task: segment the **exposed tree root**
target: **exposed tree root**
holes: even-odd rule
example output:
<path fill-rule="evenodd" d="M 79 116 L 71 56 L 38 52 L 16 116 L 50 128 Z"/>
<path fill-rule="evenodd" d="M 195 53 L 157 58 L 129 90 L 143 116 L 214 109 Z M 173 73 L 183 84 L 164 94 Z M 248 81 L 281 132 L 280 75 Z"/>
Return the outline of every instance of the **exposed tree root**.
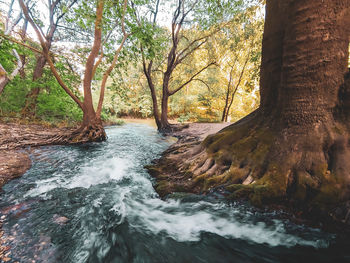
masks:
<path fill-rule="evenodd" d="M 31 146 L 57 145 L 76 144 L 91 142 L 98 142 L 106 140 L 107 137 L 102 124 L 90 125 L 76 129 L 70 128 L 52 128 L 36 125 L 1 124 L 0 125 L 0 150 L 8 150 L 21 148 Z"/>
<path fill-rule="evenodd" d="M 259 113 L 257 112 L 245 119 L 224 129 L 218 133 L 208 137 L 202 143 L 194 142 L 176 145 L 169 149 L 157 163 L 149 168 L 150 173 L 157 178 L 156 190 L 162 196 L 179 191 L 198 193 L 207 193 L 218 190 L 224 191 L 230 199 L 247 199 L 253 204 L 259 206 L 270 204 L 285 205 L 306 212 L 311 212 L 315 215 L 331 212 L 349 199 L 350 171 L 350 155 L 347 129 L 337 124 L 328 125 L 322 124 L 311 126 L 307 129 L 290 128 L 277 132 L 266 124 L 271 124 L 270 120 L 259 119 Z"/>
<path fill-rule="evenodd" d="M 102 124 L 91 124 L 85 127 L 83 126 L 69 134 L 65 134 L 56 136 L 57 137 L 52 138 L 52 144 L 78 144 L 92 142 L 99 142 L 107 140 L 107 136 L 103 127 Z"/>

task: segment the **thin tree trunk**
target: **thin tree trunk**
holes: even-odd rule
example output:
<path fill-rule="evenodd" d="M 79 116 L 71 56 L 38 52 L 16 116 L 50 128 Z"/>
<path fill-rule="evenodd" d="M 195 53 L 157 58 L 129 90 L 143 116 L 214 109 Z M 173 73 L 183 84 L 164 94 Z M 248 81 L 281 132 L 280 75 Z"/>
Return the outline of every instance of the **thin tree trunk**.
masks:
<path fill-rule="evenodd" d="M 224 122 L 224 121 L 226 122 L 227 121 L 227 117 L 228 113 L 229 110 L 227 110 L 229 102 L 229 98 L 231 89 L 232 77 L 233 77 L 234 63 L 231 67 L 229 77 L 229 81 L 227 85 L 226 96 L 225 101 L 225 105 L 223 110 L 222 119 L 221 121 Z"/>
<path fill-rule="evenodd" d="M 24 19 L 24 23 L 20 32 L 20 35 L 23 43 L 27 42 L 26 41 L 26 37 L 28 24 L 28 20 Z M 20 55 L 21 61 L 23 66 L 20 71 L 21 78 L 24 79 L 26 76 L 25 69 L 24 71 L 24 66 L 26 63 L 26 56 L 27 55 L 24 54 Z"/>
<path fill-rule="evenodd" d="M 36 86 L 26 95 L 25 104 L 25 105 L 22 110 L 22 115 L 26 116 L 30 116 L 32 117 L 34 116 L 36 111 L 37 99 L 40 92 L 40 87 Z M 35 68 L 34 68 L 32 80 L 35 81 L 39 80 L 42 77 L 44 68 L 47 61 L 44 55 L 39 55 L 37 58 Z"/>
<path fill-rule="evenodd" d="M 161 125 L 161 119 L 160 117 L 158 104 L 156 90 L 150 74 L 151 74 L 152 64 L 152 60 L 149 64 L 148 69 L 146 67 L 145 63 L 143 63 L 143 67 L 144 73 L 146 77 L 148 85 L 150 89 L 152 100 L 153 111 L 153 115 L 155 119 L 156 124 L 158 129 L 160 129 Z"/>
<path fill-rule="evenodd" d="M 168 111 L 169 93 L 169 88 L 168 88 L 170 76 L 171 73 L 167 72 L 165 72 L 163 80 L 162 98 L 161 103 L 161 120 L 160 125 L 162 127 L 158 130 L 165 131 L 166 131 L 170 129 L 170 124 L 168 121 Z"/>
<path fill-rule="evenodd" d="M 0 65 L 0 94 L 2 93 L 5 87 L 8 83 L 9 82 L 9 78 L 8 78 L 6 70 L 3 68 L 1 64 Z"/>
<path fill-rule="evenodd" d="M 229 95 L 229 89 L 227 86 L 225 101 L 225 103 L 222 115 L 221 122 L 224 122 L 226 118 L 226 114 L 228 105 Z"/>
<path fill-rule="evenodd" d="M 168 106 L 169 96 L 165 93 L 164 95 L 163 93 L 162 99 L 161 110 L 162 108 L 161 115 L 161 130 L 164 131 L 168 130 L 170 127 L 170 123 L 168 121 Z"/>
<path fill-rule="evenodd" d="M 24 66 L 20 57 L 18 53 L 14 48 L 12 51 L 17 60 L 17 65 L 16 67 L 10 75 L 8 75 L 8 74 L 1 64 L 0 65 L 0 94 L 1 94 L 5 87 L 9 82 L 11 80 L 15 77 L 16 77 L 23 67 Z"/>
<path fill-rule="evenodd" d="M 122 19 L 121 20 L 121 24 L 123 35 L 123 37 L 121 43 L 117 49 L 114 55 L 113 60 L 111 64 L 105 72 L 103 76 L 103 77 L 101 85 L 100 94 L 99 100 L 96 112 L 96 116 L 98 120 L 101 118 L 102 107 L 104 98 L 105 88 L 107 80 L 110 75 L 112 71 L 115 67 L 118 60 L 119 55 L 129 35 L 129 34 L 126 33 L 125 26 L 125 14 L 127 6 L 127 0 L 124 0 L 123 11 Z M 97 65 L 101 62 L 100 58 L 95 64 L 92 71 L 92 77 L 94 76 L 96 69 L 96 65 Z"/>
<path fill-rule="evenodd" d="M 245 69 L 250 58 L 250 52 L 249 52 L 242 69 L 237 83 L 235 87 L 233 92 L 232 93 L 230 102 L 227 108 L 227 110 L 225 116 L 225 122 L 227 122 L 231 106 L 232 106 L 234 99 L 234 98 L 236 94 L 240 84 L 241 84 L 242 78 L 245 71 Z M 232 75 L 232 70 L 230 74 Z M 231 77 L 230 80 L 232 79 Z"/>

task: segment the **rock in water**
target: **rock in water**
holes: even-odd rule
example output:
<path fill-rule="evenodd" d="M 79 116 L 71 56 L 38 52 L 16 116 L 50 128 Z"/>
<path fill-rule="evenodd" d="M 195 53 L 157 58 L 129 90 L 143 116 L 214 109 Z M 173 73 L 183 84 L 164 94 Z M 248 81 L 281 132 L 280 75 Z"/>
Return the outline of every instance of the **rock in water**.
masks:
<path fill-rule="evenodd" d="M 69 220 L 67 217 L 57 215 L 56 213 L 53 217 L 53 221 L 57 224 L 62 225 L 66 224 Z"/>

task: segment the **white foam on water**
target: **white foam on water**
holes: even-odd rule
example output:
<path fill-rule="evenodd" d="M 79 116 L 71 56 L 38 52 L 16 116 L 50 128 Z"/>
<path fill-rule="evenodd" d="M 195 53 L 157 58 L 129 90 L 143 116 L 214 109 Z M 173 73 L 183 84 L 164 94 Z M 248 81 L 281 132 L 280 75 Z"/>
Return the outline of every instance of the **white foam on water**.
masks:
<path fill-rule="evenodd" d="M 107 183 L 111 181 L 118 181 L 131 176 L 126 172 L 131 163 L 127 160 L 122 158 L 115 157 L 105 160 L 102 159 L 94 161 L 90 161 L 88 165 L 82 167 L 78 173 L 74 176 L 68 175 L 58 172 L 52 175 L 50 179 L 39 180 L 35 182 L 36 186 L 28 191 L 24 196 L 29 196 L 33 197 L 47 194 L 49 192 L 54 189 L 59 188 L 64 188 L 71 189 L 80 187 L 87 188 L 96 185 Z"/>
<path fill-rule="evenodd" d="M 186 203 L 187 208 L 185 213 L 181 203 L 172 200 L 168 201 L 163 201 L 159 199 L 149 199 L 142 202 L 132 202 L 127 206 L 128 222 L 136 229 L 145 229 L 155 235 L 162 233 L 180 242 L 191 241 L 200 241 L 202 232 L 212 233 L 230 239 L 241 239 L 260 244 L 266 244 L 270 246 L 281 246 L 292 247 L 296 245 L 311 246 L 318 248 L 325 247 L 329 245 L 327 241 L 323 240 L 307 240 L 297 236 L 286 233 L 283 223 L 278 220 L 274 220 L 272 225 L 269 226 L 262 222 L 254 223 L 247 218 L 242 221 L 242 219 L 237 219 L 234 215 L 237 211 L 230 213 L 231 216 L 226 218 L 215 215 L 216 210 L 227 209 L 236 209 L 229 207 L 224 208 L 222 204 L 216 204 L 206 203 L 207 207 L 201 211 L 196 209 L 197 203 Z M 193 210 L 189 212 L 187 207 L 193 207 Z M 202 205 L 206 202 L 201 201 Z"/>
<path fill-rule="evenodd" d="M 95 185 L 107 183 L 113 180 L 119 181 L 129 175 L 125 172 L 130 165 L 126 159 L 117 158 L 119 157 L 113 157 L 115 158 L 108 159 L 104 161 L 96 163 L 92 163 L 93 166 L 84 167 L 79 175 L 74 177 L 72 181 L 67 186 L 67 188 L 74 188 L 81 187 L 88 188 L 93 185 Z"/>
<path fill-rule="evenodd" d="M 64 188 L 71 189 L 81 187 L 88 189 L 92 186 L 113 182 L 115 187 L 110 205 L 109 211 L 118 215 L 118 220 L 112 224 L 118 225 L 127 220 L 128 224 L 137 231 L 149 233 L 153 235 L 164 235 L 179 242 L 196 242 L 201 240 L 203 233 L 213 233 L 228 239 L 240 239 L 259 244 L 266 244 L 270 246 L 281 246 L 292 247 L 297 245 L 310 246 L 317 248 L 328 247 L 328 240 L 318 240 L 316 236 L 309 239 L 287 233 L 283 221 L 275 220 L 267 224 L 263 222 L 255 222 L 254 215 L 247 211 L 242 211 L 234 207 L 229 206 L 223 203 L 212 203 L 203 201 L 195 202 L 181 202 L 173 199 L 163 200 L 157 198 L 150 179 L 140 169 L 141 162 L 135 156 L 141 153 L 136 150 L 133 155 L 120 157 L 106 157 L 102 155 L 91 159 L 87 159 L 85 163 L 76 173 L 59 171 L 52 175 L 50 179 L 36 181 L 36 187 L 28 191 L 25 195 L 34 196 L 44 195 L 56 188 Z M 81 245 L 87 249 L 98 244 L 105 248 L 100 254 L 106 254 L 107 246 L 99 244 L 99 235 L 90 231 L 88 222 L 90 218 L 86 217 L 87 223 L 81 225 L 85 243 Z M 96 198 L 91 204 L 91 207 L 82 207 L 76 214 L 85 222 L 85 216 L 93 213 L 93 209 L 105 205 L 103 197 L 105 193 L 100 189 L 100 198 Z M 86 252 L 76 255 L 77 258 L 85 259 L 89 256 Z M 119 184 L 124 178 L 129 180 L 127 184 Z"/>

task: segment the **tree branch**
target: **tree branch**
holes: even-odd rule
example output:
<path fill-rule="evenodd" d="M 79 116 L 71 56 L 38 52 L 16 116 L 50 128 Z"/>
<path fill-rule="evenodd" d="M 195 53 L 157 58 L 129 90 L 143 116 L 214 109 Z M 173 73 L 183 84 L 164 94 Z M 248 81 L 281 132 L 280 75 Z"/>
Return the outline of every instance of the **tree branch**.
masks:
<path fill-rule="evenodd" d="M 15 57 L 16 57 L 17 61 L 17 66 L 14 70 L 10 75 L 9 79 L 12 80 L 19 72 L 23 67 L 23 64 L 21 59 L 18 53 L 14 48 L 12 51 L 12 52 Z"/>
<path fill-rule="evenodd" d="M 111 64 L 104 74 L 103 77 L 101 85 L 100 94 L 98 105 L 96 113 L 97 117 L 100 118 L 102 110 L 102 108 L 104 97 L 106 83 L 112 71 L 115 67 L 120 53 L 123 47 L 125 42 L 129 35 L 126 31 L 125 28 L 125 17 L 127 6 L 127 0 L 124 0 L 123 11 L 123 13 L 121 21 L 122 30 L 123 34 L 123 38 L 121 43 L 115 53 L 113 60 Z"/>
<path fill-rule="evenodd" d="M 35 52 L 39 54 L 43 54 L 43 52 L 33 47 L 21 42 L 20 41 L 13 38 L 9 36 L 5 35 L 1 33 L 0 32 L 0 36 L 7 40 L 8 40 L 14 43 L 18 44 Z"/>
<path fill-rule="evenodd" d="M 169 91 L 169 94 L 170 96 L 174 94 L 183 88 L 195 79 L 195 77 L 199 75 L 202 72 L 212 65 L 216 65 L 216 63 L 215 62 L 211 62 L 196 73 L 188 80 L 184 83 L 174 90 L 173 91 Z"/>
<path fill-rule="evenodd" d="M 211 90 L 210 86 L 204 81 L 205 80 L 200 79 L 194 79 L 191 81 L 197 81 L 201 82 L 207 87 L 210 92 Z"/>
<path fill-rule="evenodd" d="M 180 53 L 177 57 L 175 62 L 175 66 L 176 65 L 180 64 L 183 60 L 191 54 L 198 49 L 208 41 L 208 39 L 206 39 L 203 41 L 195 47 L 194 48 L 189 50 L 188 52 L 184 53 L 190 46 L 189 45 L 187 49 L 187 47 L 181 52 Z"/>
<path fill-rule="evenodd" d="M 6 71 L 1 64 L 0 62 L 0 94 L 1 94 L 5 87 L 8 83 L 9 82 L 9 78 L 7 77 L 7 73 Z"/>

